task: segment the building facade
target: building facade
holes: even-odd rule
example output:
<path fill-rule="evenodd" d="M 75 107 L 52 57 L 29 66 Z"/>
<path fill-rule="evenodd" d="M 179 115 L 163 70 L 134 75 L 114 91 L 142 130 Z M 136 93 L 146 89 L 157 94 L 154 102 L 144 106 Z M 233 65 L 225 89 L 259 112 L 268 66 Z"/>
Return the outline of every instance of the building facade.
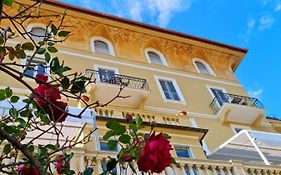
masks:
<path fill-rule="evenodd" d="M 84 9 L 55 1 L 46 1 L 42 6 L 43 14 L 64 13 L 66 8 L 65 26 L 69 26 L 72 34 L 66 41 L 58 45 L 59 51 L 56 55 L 76 72 L 83 72 L 97 81 L 88 87 L 87 92 L 91 102 L 98 100 L 102 103 L 107 102 L 117 94 L 121 84 L 127 84 L 121 94 L 129 98 L 117 99 L 104 108 L 98 108 L 93 111 L 94 115 L 84 116 L 89 120 L 93 117 L 94 122 L 83 127 L 83 131 L 77 133 L 84 135 L 96 125 L 98 129 L 92 142 L 73 149 L 75 156 L 71 163 L 72 168 L 79 172 L 87 165 L 94 165 L 94 174 L 100 174 L 108 155 L 115 157 L 116 151 L 109 150 L 106 143 L 102 138 L 106 131 L 105 122 L 112 117 L 123 122 L 127 113 L 140 117 L 147 122 L 156 122 L 156 132 L 165 132 L 169 134 L 174 148 L 171 152 L 178 162 L 178 166 L 169 167 L 161 174 L 197 175 L 202 174 L 213 175 L 238 175 L 255 174 L 274 175 L 281 174 L 280 160 L 281 147 L 262 140 L 272 133 L 272 138 L 280 138 L 281 122 L 266 118 L 265 114 L 266 110 L 258 99 L 249 97 L 246 91 L 235 76 L 235 72 L 248 50 L 213 41 L 129 20 Z M 50 17 L 39 19 L 29 19 L 26 29 L 38 34 L 45 30 L 43 26 L 48 24 Z M 0 72 L 1 82 L 0 87 L 10 87 L 19 95 L 23 96 L 29 92 Z M 40 64 L 46 64 L 42 58 L 38 57 L 35 61 L 39 64 L 35 71 L 29 71 L 30 76 L 49 71 L 40 69 Z M 83 107 L 78 101 L 69 101 L 72 107 Z M 257 143 L 258 138 L 264 145 Z M 15 40 L 10 44 L 15 44 L 19 40 Z M 16 9 L 9 9 L 11 14 Z M 31 84 L 35 86 L 34 82 L 27 80 Z M 123 174 L 117 168 L 118 174 Z M 29 3 L 24 1 L 18 1 L 22 3 Z"/>

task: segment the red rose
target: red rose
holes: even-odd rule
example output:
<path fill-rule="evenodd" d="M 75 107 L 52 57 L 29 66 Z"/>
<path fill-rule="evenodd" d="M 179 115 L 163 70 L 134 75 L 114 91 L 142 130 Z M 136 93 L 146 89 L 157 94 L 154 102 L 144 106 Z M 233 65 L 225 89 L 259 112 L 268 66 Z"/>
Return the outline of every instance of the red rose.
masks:
<path fill-rule="evenodd" d="M 62 111 L 65 111 L 67 106 L 67 103 L 65 103 L 60 101 L 56 101 L 52 103 L 56 106 L 51 106 L 50 114 L 49 114 L 52 121 L 57 122 L 64 122 L 67 116 L 68 115 L 64 112 Z"/>
<path fill-rule="evenodd" d="M 48 79 L 48 76 L 46 76 L 42 74 L 37 74 L 35 78 L 36 83 L 38 84 L 47 83 Z"/>
<path fill-rule="evenodd" d="M 132 161 L 132 157 L 133 158 L 131 154 L 124 154 L 122 157 L 124 161 L 128 162 Z"/>
<path fill-rule="evenodd" d="M 36 94 L 35 99 L 35 100 L 38 105 L 42 107 L 46 106 L 46 102 L 42 99 L 45 99 L 51 102 L 53 102 L 59 99 L 61 99 L 60 93 L 58 89 L 49 85 L 45 84 L 41 84 L 36 88 L 34 90 Z"/>
<path fill-rule="evenodd" d="M 70 166 L 70 161 L 66 161 L 64 158 L 64 155 L 59 155 L 58 154 L 56 163 L 55 167 L 58 173 L 59 174 L 63 174 L 63 168 L 68 168 L 69 170 Z"/>
<path fill-rule="evenodd" d="M 155 136 L 154 132 L 147 140 L 143 149 L 138 159 L 137 164 L 140 171 L 146 172 L 150 171 L 152 173 L 160 173 L 167 167 L 172 163 L 172 157 L 169 151 L 173 149 L 172 148 L 169 141 L 163 137 L 161 133 Z"/>
<path fill-rule="evenodd" d="M 126 119 L 129 121 L 133 119 L 133 116 L 131 114 L 127 113 L 126 115 Z"/>
<path fill-rule="evenodd" d="M 23 164 L 21 165 L 19 165 L 17 169 L 17 172 L 21 175 L 40 175 L 40 171 L 39 170 L 35 168 L 31 165 L 28 167 L 27 167 Z"/>

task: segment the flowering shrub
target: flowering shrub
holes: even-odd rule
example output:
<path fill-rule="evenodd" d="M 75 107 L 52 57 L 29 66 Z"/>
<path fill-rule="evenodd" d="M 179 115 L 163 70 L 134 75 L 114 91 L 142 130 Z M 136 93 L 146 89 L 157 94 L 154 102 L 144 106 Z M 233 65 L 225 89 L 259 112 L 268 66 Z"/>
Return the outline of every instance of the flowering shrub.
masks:
<path fill-rule="evenodd" d="M 117 158 L 111 158 L 107 163 L 107 170 L 103 173 L 105 174 L 112 171 L 115 167 L 118 162 L 123 165 L 127 163 L 134 172 L 137 170 L 133 167 L 132 161 L 137 162 L 138 170 L 143 172 L 156 173 L 160 173 L 167 167 L 172 163 L 176 163 L 175 162 L 170 153 L 172 148 L 168 139 L 171 137 L 168 134 L 164 133 L 155 134 L 154 127 L 151 123 L 150 129 L 150 133 L 147 135 L 140 131 L 145 128 L 145 126 L 140 116 L 134 118 L 131 114 L 127 114 L 126 119 L 127 125 L 120 124 L 117 120 L 109 120 L 106 125 L 109 130 L 103 137 L 108 143 L 109 148 L 114 149 L 119 144 L 122 149 L 118 152 Z"/>
<path fill-rule="evenodd" d="M 23 164 L 21 165 L 19 165 L 17 169 L 17 172 L 21 175 L 40 175 L 40 171 L 36 168 L 35 168 L 31 165 L 30 164 L 27 168 L 27 166 Z"/>

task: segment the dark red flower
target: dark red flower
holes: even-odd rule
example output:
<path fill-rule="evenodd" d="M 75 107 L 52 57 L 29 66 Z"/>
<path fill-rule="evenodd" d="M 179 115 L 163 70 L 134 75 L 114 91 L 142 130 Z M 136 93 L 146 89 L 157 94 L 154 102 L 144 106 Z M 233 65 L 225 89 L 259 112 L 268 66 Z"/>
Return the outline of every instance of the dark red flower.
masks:
<path fill-rule="evenodd" d="M 38 105 L 42 107 L 46 106 L 47 102 L 44 100 L 42 99 L 45 99 L 51 102 L 53 102 L 59 99 L 61 99 L 60 93 L 58 89 L 59 88 L 53 87 L 49 86 L 51 85 L 45 84 L 41 84 L 36 88 L 34 90 L 36 94 L 35 96 L 35 100 Z"/>
<path fill-rule="evenodd" d="M 23 164 L 18 166 L 17 171 L 19 174 L 20 175 L 40 175 L 40 171 L 39 170 L 35 168 L 31 165 L 28 167 L 27 167 Z"/>
<path fill-rule="evenodd" d="M 131 114 L 127 113 L 126 116 L 126 118 L 128 121 L 133 120 L 133 116 Z"/>
<path fill-rule="evenodd" d="M 172 148 L 169 141 L 162 136 L 162 133 L 161 133 L 157 135 L 156 136 L 154 132 L 147 140 L 143 149 L 138 159 L 137 164 L 140 171 L 146 172 L 150 171 L 152 173 L 160 173 L 167 167 L 172 163 L 172 157 L 169 151 L 173 149 Z"/>
<path fill-rule="evenodd" d="M 133 158 L 131 154 L 124 154 L 122 157 L 123 160 L 127 162 L 128 162 L 132 161 L 132 157 Z"/>
<path fill-rule="evenodd" d="M 38 84 L 47 83 L 48 79 L 48 76 L 41 74 L 37 74 L 35 78 L 36 83 Z"/>
<path fill-rule="evenodd" d="M 48 115 L 50 115 L 50 119 L 55 122 L 64 122 L 67 116 L 68 115 L 64 112 L 66 109 L 67 105 L 68 104 L 60 101 L 56 101 L 52 103 L 56 106 L 51 106 L 50 114 Z"/>
<path fill-rule="evenodd" d="M 69 160 L 67 161 L 65 160 L 64 155 L 58 155 L 57 158 L 56 162 L 55 167 L 58 173 L 59 174 L 63 174 L 63 168 L 68 168 L 69 170 L 70 166 L 70 162 Z"/>

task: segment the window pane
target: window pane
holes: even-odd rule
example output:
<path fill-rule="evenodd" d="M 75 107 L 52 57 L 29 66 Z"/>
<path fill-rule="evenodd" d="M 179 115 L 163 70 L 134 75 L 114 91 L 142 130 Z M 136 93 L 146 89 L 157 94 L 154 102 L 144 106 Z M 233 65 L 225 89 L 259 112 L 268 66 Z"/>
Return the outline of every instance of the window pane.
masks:
<path fill-rule="evenodd" d="M 176 149 L 176 153 L 178 157 L 185 158 L 191 158 L 191 154 L 189 150 L 189 148 L 176 148 L 175 151 Z"/>
<path fill-rule="evenodd" d="M 109 48 L 107 44 L 105 42 L 97 40 L 98 41 L 94 41 L 95 52 L 99 53 L 104 54 L 110 55 Z"/>
<path fill-rule="evenodd" d="M 114 149 L 109 149 L 107 142 L 103 141 L 101 141 L 100 144 L 100 150 L 105 151 L 116 151 L 117 152 L 118 151 L 116 146 Z"/>
<path fill-rule="evenodd" d="M 180 99 L 175 88 L 174 87 L 173 83 L 170 81 L 166 82 L 168 83 L 169 88 L 171 91 L 171 93 L 174 101 L 175 100 L 180 101 Z"/>
<path fill-rule="evenodd" d="M 43 58 L 33 57 L 35 58 L 33 58 L 28 70 L 25 70 L 25 75 L 32 76 L 34 77 L 38 74 L 47 74 L 47 64 Z M 30 61 L 30 57 L 27 57 L 26 63 L 28 63 Z"/>
<path fill-rule="evenodd" d="M 46 29 L 41 27 L 34 27 L 32 28 L 30 33 L 32 38 L 36 40 L 42 40 L 44 37 L 46 33 Z"/>
<path fill-rule="evenodd" d="M 153 52 L 148 52 L 148 55 L 151 63 L 154 64 L 163 65 L 163 64 L 159 55 Z"/>
<path fill-rule="evenodd" d="M 207 68 L 203 63 L 196 61 L 195 63 L 200 72 L 200 73 L 205 74 L 211 74 Z"/>
<path fill-rule="evenodd" d="M 169 87 L 168 89 L 166 81 L 162 80 L 159 80 L 160 83 L 163 91 L 165 95 L 166 99 L 172 99 L 172 97 L 169 91 Z"/>
<path fill-rule="evenodd" d="M 228 99 L 225 93 L 220 89 L 210 88 L 212 92 L 216 98 L 220 106 L 222 106 L 224 102 L 228 102 Z"/>
<path fill-rule="evenodd" d="M 103 82 L 115 84 L 116 83 L 115 80 L 115 71 L 113 70 L 106 69 L 100 68 L 98 69 L 99 73 L 100 81 Z"/>

